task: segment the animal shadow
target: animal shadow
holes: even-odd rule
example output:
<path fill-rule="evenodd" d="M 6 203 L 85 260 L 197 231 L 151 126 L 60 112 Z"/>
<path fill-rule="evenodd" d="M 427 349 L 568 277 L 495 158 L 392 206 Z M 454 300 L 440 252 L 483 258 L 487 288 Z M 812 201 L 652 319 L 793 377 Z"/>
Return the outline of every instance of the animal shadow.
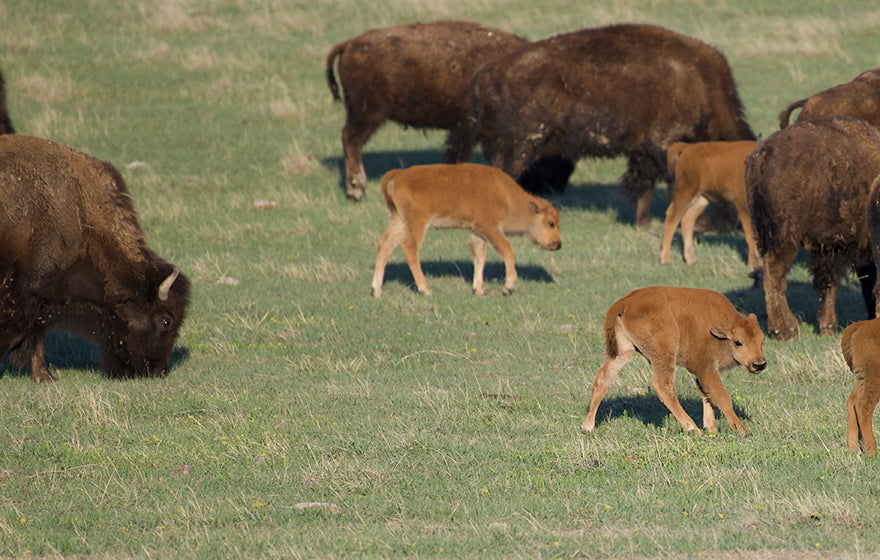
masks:
<path fill-rule="evenodd" d="M 624 195 L 620 183 L 585 183 L 579 184 L 569 183 L 564 193 L 554 198 L 554 202 L 566 207 L 604 213 L 613 211 L 617 222 L 632 225 L 635 221 L 636 206 L 634 202 Z M 665 219 L 665 213 L 669 202 L 664 189 L 659 187 L 655 190 L 650 207 L 650 217 L 661 220 Z"/>
<path fill-rule="evenodd" d="M 367 152 L 362 153 L 362 160 L 368 181 L 379 181 L 384 174 L 392 169 L 405 168 L 417 165 L 443 163 L 443 152 L 439 150 L 412 150 L 407 151 Z M 329 171 L 336 173 L 339 177 L 339 187 L 344 194 L 346 190 L 345 181 L 345 165 L 343 157 L 330 157 L 322 160 L 322 165 Z"/>
<path fill-rule="evenodd" d="M 83 337 L 61 331 L 50 331 L 47 336 L 45 356 L 50 372 L 54 373 L 59 370 L 73 369 L 90 371 L 100 376 L 99 353 L 96 345 Z M 7 376 L 12 377 L 29 377 L 30 373 L 27 368 L 19 369 L 12 363 L 8 355 L 0 359 L 0 378 Z M 167 375 L 171 375 L 175 368 L 189 359 L 190 353 L 186 347 L 177 346 L 172 352 Z"/>
<path fill-rule="evenodd" d="M 637 419 L 647 426 L 662 427 L 667 420 L 679 425 L 671 413 L 653 392 L 642 395 L 629 395 L 604 399 L 598 409 L 596 417 L 596 426 L 623 417 L 631 417 Z M 702 400 L 695 398 L 679 398 L 682 407 L 698 426 L 702 429 Z M 726 418 L 716 406 L 716 421 L 719 427 L 719 432 L 729 427 Z M 751 418 L 735 402 L 733 407 L 736 414 L 743 422 Z"/>
<path fill-rule="evenodd" d="M 473 262 L 460 260 L 458 261 L 422 261 L 421 265 L 426 277 L 459 277 L 470 286 L 473 280 Z M 410 287 L 414 292 L 416 289 L 412 274 L 406 262 L 388 263 L 385 272 L 385 282 L 394 281 Z M 523 280 L 547 283 L 553 283 L 554 279 L 543 267 L 532 265 L 515 265 L 519 281 Z M 487 284 L 494 282 L 503 283 L 506 274 L 503 262 L 495 261 L 487 261 L 484 270 L 484 279 Z"/>

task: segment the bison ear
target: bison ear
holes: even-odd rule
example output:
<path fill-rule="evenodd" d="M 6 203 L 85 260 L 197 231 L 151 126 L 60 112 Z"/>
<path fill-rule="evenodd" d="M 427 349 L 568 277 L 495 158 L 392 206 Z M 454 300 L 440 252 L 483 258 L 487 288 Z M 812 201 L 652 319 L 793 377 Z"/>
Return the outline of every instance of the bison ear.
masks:
<path fill-rule="evenodd" d="M 725 340 L 729 338 L 727 334 L 717 327 L 712 327 L 710 330 L 711 334 L 715 337 L 721 340 Z"/>
<path fill-rule="evenodd" d="M 529 203 L 529 207 L 532 213 L 535 214 L 540 214 L 540 210 L 538 206 L 534 201 L 530 201 Z"/>

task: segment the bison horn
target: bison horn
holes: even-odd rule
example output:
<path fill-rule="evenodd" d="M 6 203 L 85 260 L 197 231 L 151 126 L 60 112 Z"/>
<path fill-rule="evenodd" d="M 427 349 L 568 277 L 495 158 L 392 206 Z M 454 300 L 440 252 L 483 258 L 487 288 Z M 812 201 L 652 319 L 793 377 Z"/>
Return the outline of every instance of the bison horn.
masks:
<path fill-rule="evenodd" d="M 166 301 L 169 295 L 171 287 L 180 274 L 180 272 L 176 267 L 171 274 L 166 278 L 163 281 L 160 285 L 158 291 L 158 299 L 161 301 Z"/>

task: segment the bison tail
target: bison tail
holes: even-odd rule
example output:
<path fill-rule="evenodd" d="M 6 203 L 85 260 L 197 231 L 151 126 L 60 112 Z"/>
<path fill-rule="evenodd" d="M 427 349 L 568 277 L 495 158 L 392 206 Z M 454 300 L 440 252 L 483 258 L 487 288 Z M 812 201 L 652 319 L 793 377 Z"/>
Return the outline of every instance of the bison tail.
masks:
<path fill-rule="evenodd" d="M 393 185 L 395 177 L 404 169 L 392 169 L 384 174 L 381 180 L 381 190 L 388 210 L 391 215 L 398 211 L 394 202 L 393 191 Z"/>
<path fill-rule="evenodd" d="M 328 86 L 335 101 L 341 100 L 340 90 L 335 75 L 334 68 L 337 58 L 343 53 L 345 46 L 344 42 L 333 46 L 329 52 L 326 59 L 326 68 L 325 75 Z"/>
<path fill-rule="evenodd" d="M 790 104 L 782 111 L 780 113 L 778 118 L 779 122 L 779 128 L 782 129 L 786 128 L 789 124 L 791 114 L 795 109 L 803 107 L 808 99 L 809 98 L 805 98 L 794 102 Z"/>
<path fill-rule="evenodd" d="M 841 350 L 845 361 L 851 371 L 855 372 L 852 353 L 852 340 L 855 333 L 858 329 L 861 323 L 857 322 L 848 326 L 841 335 Z"/>
<path fill-rule="evenodd" d="M 776 225 L 764 194 L 768 187 L 763 176 L 766 164 L 767 152 L 771 149 L 766 144 L 756 150 L 749 158 L 746 163 L 745 180 L 747 200 L 754 233 L 758 247 L 759 252 L 763 254 L 771 251 L 775 248 L 776 236 Z"/>
<path fill-rule="evenodd" d="M 606 350 L 606 355 L 612 359 L 616 358 L 619 354 L 619 350 L 617 342 L 617 327 L 624 313 L 624 308 L 621 301 L 617 301 L 607 312 L 604 326 L 604 330 Z"/>

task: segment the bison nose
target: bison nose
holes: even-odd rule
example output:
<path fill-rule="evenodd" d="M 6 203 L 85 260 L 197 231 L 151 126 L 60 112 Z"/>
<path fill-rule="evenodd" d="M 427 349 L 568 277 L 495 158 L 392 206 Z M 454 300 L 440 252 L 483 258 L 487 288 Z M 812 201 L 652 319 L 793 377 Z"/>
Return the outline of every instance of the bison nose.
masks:
<path fill-rule="evenodd" d="M 556 242 L 551 245 L 550 249 L 555 251 L 561 249 L 562 244 L 560 240 L 559 242 Z"/>
<path fill-rule="evenodd" d="M 752 365 L 753 371 L 758 372 L 764 370 L 766 367 L 766 362 L 767 361 L 763 360 L 759 362 L 754 362 Z"/>

